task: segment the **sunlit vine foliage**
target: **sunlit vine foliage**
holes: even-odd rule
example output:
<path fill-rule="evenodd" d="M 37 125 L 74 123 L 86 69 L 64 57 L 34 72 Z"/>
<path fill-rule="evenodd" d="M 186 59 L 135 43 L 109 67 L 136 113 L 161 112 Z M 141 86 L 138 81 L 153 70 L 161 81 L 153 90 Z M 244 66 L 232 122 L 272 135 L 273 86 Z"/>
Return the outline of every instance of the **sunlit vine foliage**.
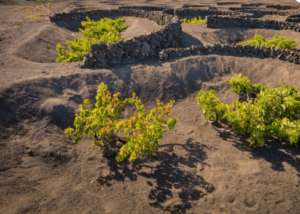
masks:
<path fill-rule="evenodd" d="M 120 99 L 120 93 L 110 93 L 106 84 L 101 83 L 98 88 L 95 104 L 93 104 L 87 99 L 83 101 L 75 118 L 73 128 L 68 128 L 64 131 L 70 139 L 77 143 L 84 137 L 94 138 L 96 145 L 102 146 L 106 146 L 116 140 L 121 140 L 122 144 L 115 159 L 120 162 L 128 158 L 130 162 L 145 155 L 150 155 L 157 151 L 159 147 L 159 141 L 167 130 L 172 128 L 176 125 L 176 120 L 169 116 L 174 102 L 174 100 L 164 104 L 159 101 L 158 100 L 153 108 L 147 109 L 136 95 L 130 97 L 125 99 Z M 124 115 L 124 110 L 129 107 L 133 107 L 134 111 L 130 116 L 126 117 Z"/>
<path fill-rule="evenodd" d="M 263 36 L 259 34 L 256 34 L 255 36 L 251 38 L 246 40 L 239 43 L 238 44 L 242 46 L 252 46 L 260 48 L 266 47 L 269 48 L 288 49 L 292 49 L 296 48 L 297 45 L 295 41 L 294 40 L 283 36 L 277 35 L 273 36 L 273 37 L 268 39 Z"/>
<path fill-rule="evenodd" d="M 195 17 L 193 18 L 184 18 L 180 20 L 182 22 L 180 23 L 187 24 L 192 24 L 203 25 L 207 24 L 207 19 L 200 17 Z"/>
<path fill-rule="evenodd" d="M 239 134 L 247 138 L 250 145 L 255 146 L 263 146 L 268 138 L 269 139 L 278 140 L 283 143 L 287 143 L 293 145 L 298 144 L 300 140 L 300 92 L 295 88 L 288 86 L 282 86 L 273 88 L 269 88 L 261 84 L 254 84 L 246 77 L 239 74 L 232 77 L 232 79 L 228 82 L 232 90 L 239 95 L 241 99 L 229 104 L 222 102 L 217 96 L 215 91 L 211 90 L 206 91 L 202 89 L 197 95 L 197 102 L 207 120 L 227 124 Z"/>
<path fill-rule="evenodd" d="M 69 40 L 65 41 L 65 44 L 58 43 L 56 47 L 57 57 L 57 62 L 70 62 L 79 61 L 83 60 L 84 56 L 90 51 L 92 45 L 101 43 L 106 44 L 112 44 L 117 42 L 121 40 L 121 32 L 127 28 L 125 24 L 125 20 L 122 18 L 113 19 L 109 18 L 103 18 L 97 21 L 92 20 L 88 18 L 85 21 L 81 22 L 81 28 L 79 33 L 80 35 L 76 38 Z"/>

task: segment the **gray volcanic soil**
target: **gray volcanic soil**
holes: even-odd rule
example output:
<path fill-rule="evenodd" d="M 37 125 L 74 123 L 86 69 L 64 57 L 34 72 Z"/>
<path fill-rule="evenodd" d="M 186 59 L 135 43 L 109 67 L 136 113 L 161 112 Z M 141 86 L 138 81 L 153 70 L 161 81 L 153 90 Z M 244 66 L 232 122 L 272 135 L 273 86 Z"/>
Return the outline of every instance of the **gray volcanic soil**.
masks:
<path fill-rule="evenodd" d="M 276 60 L 211 55 L 190 57 L 166 63 L 151 62 L 137 65 L 126 65 L 110 69 L 102 69 L 96 70 L 80 69 L 78 63 L 64 64 L 52 63 L 55 56 L 54 48 L 57 41 L 64 41 L 71 33 L 48 22 L 47 16 L 51 13 L 69 7 L 110 7 L 97 1 L 60 1 L 47 6 L 35 5 L 26 1 L 16 3 L 0 1 L 0 120 L 0 213 L 168 213 L 300 213 L 300 148 L 284 148 L 274 145 L 269 148 L 255 150 L 247 147 L 242 140 L 225 128 L 213 126 L 205 121 L 195 102 L 195 91 L 201 88 L 214 88 L 224 100 L 232 100 L 235 96 L 227 89 L 226 80 L 234 73 L 242 73 L 248 76 L 254 81 L 264 83 L 270 86 L 288 84 L 300 88 L 300 65 L 295 65 Z M 126 165 L 118 166 L 113 160 L 103 157 L 102 149 L 93 145 L 89 138 L 76 145 L 66 140 L 62 128 L 71 123 L 73 109 L 77 108 L 83 98 L 90 98 L 94 97 L 96 86 L 102 81 L 108 83 L 111 89 L 121 91 L 124 96 L 134 91 L 150 106 L 155 97 L 164 100 L 176 98 L 177 102 L 172 113 L 178 120 L 176 128 L 165 135 L 159 153 L 150 159 L 141 160 L 134 167 Z M 204 44 L 220 42 L 231 43 L 252 35 L 258 31 L 266 35 L 283 34 L 299 40 L 299 33 L 267 30 L 212 30 L 204 27 L 182 26 L 186 33 L 185 42 Z M 130 19 L 128 38 L 158 30 L 158 26 L 143 19 Z M 161 1 L 147 1 L 152 4 L 166 4 L 179 6 L 187 1 Z M 20 123 L 13 123 L 16 118 L 23 118 Z M 283 3 L 294 3 L 294 1 L 279 1 Z M 126 1 L 112 1 L 117 4 Z M 188 1 L 193 4 L 199 1 Z"/>

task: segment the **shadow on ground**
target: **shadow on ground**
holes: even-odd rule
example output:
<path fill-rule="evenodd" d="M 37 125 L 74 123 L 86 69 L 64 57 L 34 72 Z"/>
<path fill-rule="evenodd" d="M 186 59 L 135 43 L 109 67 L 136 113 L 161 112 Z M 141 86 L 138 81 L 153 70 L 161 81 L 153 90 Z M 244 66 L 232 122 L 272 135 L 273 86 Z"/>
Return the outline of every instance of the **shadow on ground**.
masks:
<path fill-rule="evenodd" d="M 232 131 L 228 128 L 224 126 L 215 124 L 215 127 L 219 134 L 222 139 L 231 141 L 238 149 L 242 151 L 246 151 L 250 153 L 254 159 L 263 159 L 267 161 L 271 164 L 272 169 L 278 171 L 284 171 L 284 167 L 283 163 L 286 162 L 297 170 L 299 177 L 300 175 L 300 146 L 295 146 L 283 145 L 279 142 L 273 140 L 269 140 L 264 147 L 258 148 L 253 148 L 247 145 L 244 139 L 238 136 Z"/>
<path fill-rule="evenodd" d="M 147 182 L 150 187 L 150 191 L 148 196 L 150 205 L 157 208 L 173 213 L 185 213 L 188 209 L 192 208 L 193 202 L 197 201 L 206 195 L 214 191 L 214 186 L 206 181 L 199 173 L 205 163 L 204 160 L 208 158 L 205 151 L 206 147 L 198 142 L 193 142 L 193 139 L 189 139 L 183 144 L 168 144 L 161 146 L 160 150 L 156 156 L 135 163 L 131 165 L 127 164 L 119 165 L 115 162 L 113 158 L 108 159 L 108 164 L 110 168 L 110 174 L 106 176 L 100 176 L 98 179 L 99 183 L 103 185 L 111 185 L 115 182 L 121 182 L 126 180 L 135 181 L 139 176 L 146 178 Z"/>
<path fill-rule="evenodd" d="M 188 47 L 193 45 L 195 46 L 199 46 L 203 47 L 203 45 L 201 41 L 197 38 L 187 33 L 183 32 L 182 33 L 182 46 L 184 47 Z"/>
<path fill-rule="evenodd" d="M 246 39 L 251 36 L 247 33 L 247 29 L 242 29 L 234 28 L 230 29 L 230 28 L 228 29 L 221 29 L 216 31 L 216 34 L 219 39 L 220 37 L 220 42 L 224 44 L 228 44 L 229 45 L 237 43 Z M 252 37 L 252 34 L 251 35 Z"/>

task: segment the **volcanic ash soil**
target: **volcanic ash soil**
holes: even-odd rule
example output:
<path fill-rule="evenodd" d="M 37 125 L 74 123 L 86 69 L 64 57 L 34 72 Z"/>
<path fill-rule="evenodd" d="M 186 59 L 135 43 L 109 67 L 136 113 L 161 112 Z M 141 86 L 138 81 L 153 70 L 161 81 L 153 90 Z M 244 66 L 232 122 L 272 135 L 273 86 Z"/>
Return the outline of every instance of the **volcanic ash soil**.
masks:
<path fill-rule="evenodd" d="M 0 213 L 105 213 L 109 214 L 130 213 L 250 213 L 285 213 L 298 214 L 300 210 L 300 148 L 287 148 L 274 145 L 260 149 L 248 148 L 239 137 L 223 127 L 216 127 L 206 121 L 195 102 L 195 92 L 201 88 L 215 88 L 224 101 L 230 101 L 235 98 L 228 88 L 226 82 L 233 73 L 242 73 L 248 76 L 255 82 L 265 83 L 269 86 L 288 84 L 300 88 L 300 66 L 272 59 L 243 58 L 217 55 L 189 57 L 166 63 L 150 62 L 133 65 L 126 65 L 108 69 L 89 70 L 80 68 L 78 63 L 64 64 L 55 63 L 55 44 L 75 36 L 70 32 L 56 26 L 43 18 L 29 22 L 20 11 L 29 10 L 41 14 L 39 10 L 32 10 L 35 5 L 26 1 L 13 1 L 9 3 L 0 1 L 0 91 Z M 79 144 L 73 144 L 64 137 L 63 129 L 72 123 L 74 113 L 84 98 L 93 98 L 97 85 L 104 80 L 112 90 L 122 91 L 122 95 L 128 95 L 135 90 L 148 106 L 157 98 L 164 100 L 177 98 L 172 114 L 178 122 L 175 128 L 164 136 L 158 154 L 141 160 L 134 165 L 119 165 L 111 158 L 104 157 L 102 149 L 94 145 L 91 140 L 85 139 Z M 192 44 L 205 45 L 218 42 L 231 43 L 247 38 L 258 32 L 268 36 L 278 33 L 291 36 L 298 41 L 299 33 L 289 31 L 226 29 L 211 29 L 184 25 L 184 45 L 188 46 Z M 149 20 L 126 18 L 129 27 L 122 35 L 126 39 L 160 30 L 159 26 Z M 81 6 L 90 5 L 106 8 L 111 6 L 100 2 L 90 1 L 55 1 L 50 8 L 51 12 L 56 12 L 70 6 Z M 179 1 L 151 1 L 151 4 L 165 4 L 177 6 L 187 2 Z M 287 0 L 279 2 L 284 4 L 293 2 Z M 126 1 L 113 1 L 117 4 Z M 198 2 L 190 0 L 191 5 Z M 16 123 L 17 118 L 23 119 Z"/>

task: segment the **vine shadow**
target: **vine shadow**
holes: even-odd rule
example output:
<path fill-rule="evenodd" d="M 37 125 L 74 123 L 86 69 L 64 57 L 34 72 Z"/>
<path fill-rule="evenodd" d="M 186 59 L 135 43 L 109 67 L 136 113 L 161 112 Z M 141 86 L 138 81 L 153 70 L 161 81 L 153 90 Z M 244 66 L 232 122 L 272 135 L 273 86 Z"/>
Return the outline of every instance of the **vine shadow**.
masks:
<path fill-rule="evenodd" d="M 189 47 L 193 45 L 195 46 L 199 46 L 204 47 L 204 46 L 200 39 L 197 38 L 188 33 L 182 32 L 181 41 L 183 49 L 184 48 Z"/>
<path fill-rule="evenodd" d="M 276 171 L 285 171 L 283 163 L 285 162 L 296 169 L 298 173 L 298 176 L 300 176 L 300 146 L 294 146 L 284 145 L 280 142 L 273 139 L 266 140 L 265 147 L 255 148 L 251 147 L 247 144 L 245 139 L 241 137 L 236 134 L 225 125 L 217 124 L 213 124 L 220 137 L 225 140 L 233 142 L 235 147 L 242 151 L 245 151 L 250 153 L 254 159 L 263 159 L 267 161 L 271 164 L 271 168 Z"/>
<path fill-rule="evenodd" d="M 138 177 L 142 177 L 146 179 L 147 183 L 150 187 L 150 191 L 148 197 L 150 206 L 160 209 L 166 212 L 175 213 L 186 213 L 187 210 L 192 208 L 194 202 L 199 200 L 206 195 L 214 191 L 215 189 L 213 185 L 205 180 L 199 173 L 203 168 L 206 163 L 204 162 L 207 158 L 205 150 L 208 148 L 198 142 L 194 142 L 190 137 L 184 144 L 164 144 L 156 155 L 136 162 L 132 164 L 126 163 L 120 165 L 112 158 L 108 159 L 108 163 L 110 174 L 106 176 L 102 176 L 98 178 L 98 182 L 103 185 L 111 185 L 115 182 L 124 181 L 127 179 L 134 182 Z"/>

